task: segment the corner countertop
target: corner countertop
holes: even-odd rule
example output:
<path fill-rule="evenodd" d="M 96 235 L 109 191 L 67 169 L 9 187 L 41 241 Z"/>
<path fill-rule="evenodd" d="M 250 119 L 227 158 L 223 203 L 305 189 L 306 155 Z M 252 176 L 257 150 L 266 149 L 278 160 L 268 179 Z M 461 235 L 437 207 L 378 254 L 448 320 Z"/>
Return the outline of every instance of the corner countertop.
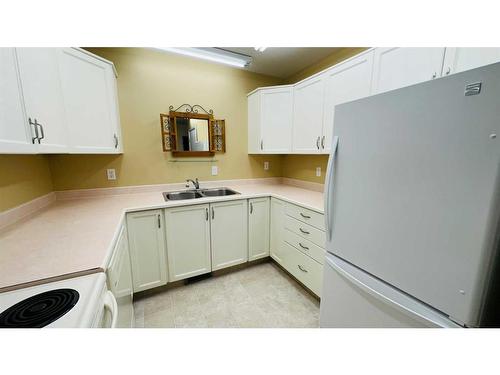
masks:
<path fill-rule="evenodd" d="M 0 292 L 11 290 L 92 273 L 105 271 L 126 212 L 154 209 L 238 199 L 243 199 L 270 196 L 311 209 L 318 212 L 323 212 L 323 196 L 321 192 L 279 183 L 253 183 L 231 184 L 225 181 L 224 185 L 212 183 L 208 186 L 202 183 L 202 187 L 228 186 L 242 194 L 233 196 L 202 198 L 193 200 L 165 202 L 159 188 L 155 191 L 141 192 L 140 188 L 116 195 L 96 193 L 92 196 L 73 194 L 63 194 L 54 202 L 48 206 L 0 231 Z"/>

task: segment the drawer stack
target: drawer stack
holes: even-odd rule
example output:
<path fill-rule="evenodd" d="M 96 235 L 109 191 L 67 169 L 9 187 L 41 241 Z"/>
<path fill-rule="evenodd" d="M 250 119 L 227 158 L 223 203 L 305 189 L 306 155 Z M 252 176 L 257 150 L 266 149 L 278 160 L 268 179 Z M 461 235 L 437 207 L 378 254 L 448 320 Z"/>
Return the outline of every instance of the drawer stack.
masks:
<path fill-rule="evenodd" d="M 325 231 L 323 214 L 292 204 L 286 203 L 285 210 L 285 215 L 284 242 L 282 257 L 282 264 L 287 270 L 307 287 L 317 295 L 321 297 L 321 290 L 323 267 L 325 255 Z"/>

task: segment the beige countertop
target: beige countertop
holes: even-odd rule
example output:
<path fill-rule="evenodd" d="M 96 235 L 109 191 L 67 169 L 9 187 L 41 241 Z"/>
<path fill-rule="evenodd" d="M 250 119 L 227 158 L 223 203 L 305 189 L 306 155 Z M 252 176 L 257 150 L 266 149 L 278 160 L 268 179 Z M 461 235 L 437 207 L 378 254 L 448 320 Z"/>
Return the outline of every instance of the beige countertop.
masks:
<path fill-rule="evenodd" d="M 241 199 L 265 196 L 272 196 L 323 213 L 323 194 L 320 192 L 283 184 L 230 184 L 226 182 L 223 186 L 229 186 L 242 194 L 227 197 L 201 198 L 197 200 L 165 202 L 160 191 L 120 193 L 116 195 L 96 193 L 92 196 L 64 194 L 48 206 L 0 231 L 0 292 L 95 272 L 105 271 L 121 224 L 127 212 L 192 204 L 200 204 L 231 199 Z"/>

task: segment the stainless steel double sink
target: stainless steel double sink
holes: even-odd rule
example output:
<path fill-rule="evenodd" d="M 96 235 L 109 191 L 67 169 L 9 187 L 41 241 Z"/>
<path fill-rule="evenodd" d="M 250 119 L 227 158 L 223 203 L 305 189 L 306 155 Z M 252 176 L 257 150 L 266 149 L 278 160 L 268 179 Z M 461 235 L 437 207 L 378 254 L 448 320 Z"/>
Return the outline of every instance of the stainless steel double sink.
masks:
<path fill-rule="evenodd" d="M 180 200 L 187 200 L 208 197 L 226 196 L 240 194 L 240 193 L 231 189 L 226 187 L 216 188 L 198 189 L 178 191 L 166 192 L 162 193 L 164 197 L 165 201 Z"/>

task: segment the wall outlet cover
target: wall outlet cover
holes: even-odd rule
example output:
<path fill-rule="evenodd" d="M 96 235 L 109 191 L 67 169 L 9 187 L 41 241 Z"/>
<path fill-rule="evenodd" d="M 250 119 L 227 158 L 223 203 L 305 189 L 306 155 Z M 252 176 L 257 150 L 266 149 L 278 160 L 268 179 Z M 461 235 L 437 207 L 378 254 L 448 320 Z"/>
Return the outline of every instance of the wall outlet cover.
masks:
<path fill-rule="evenodd" d="M 269 170 L 269 163 L 270 162 L 266 161 L 264 163 L 264 170 Z"/>
<path fill-rule="evenodd" d="M 316 176 L 319 177 L 321 176 L 321 167 L 317 167 L 316 170 Z"/>
<path fill-rule="evenodd" d="M 214 176 L 218 175 L 218 166 L 212 166 L 211 169 L 211 175 Z"/>
<path fill-rule="evenodd" d="M 115 169 L 107 169 L 107 179 L 110 180 L 116 180 L 116 173 Z"/>

